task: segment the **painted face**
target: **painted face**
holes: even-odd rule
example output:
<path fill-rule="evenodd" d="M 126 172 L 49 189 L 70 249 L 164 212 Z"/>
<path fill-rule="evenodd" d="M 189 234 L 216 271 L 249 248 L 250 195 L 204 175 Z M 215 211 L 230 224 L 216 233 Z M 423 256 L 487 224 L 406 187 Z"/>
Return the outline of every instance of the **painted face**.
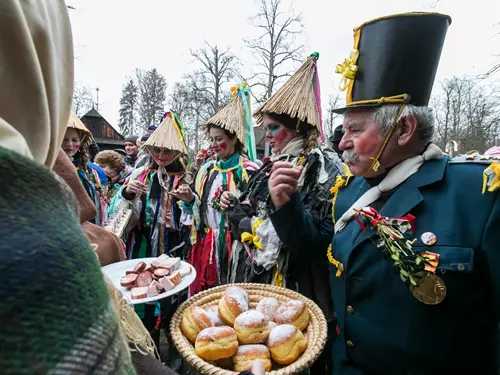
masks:
<path fill-rule="evenodd" d="M 129 141 L 125 142 L 125 150 L 127 154 L 127 155 L 132 156 L 136 155 L 138 152 L 138 148 L 136 144 L 131 142 L 127 142 Z"/>
<path fill-rule="evenodd" d="M 76 129 L 72 128 L 67 128 L 62 144 L 62 148 L 66 154 L 70 157 L 72 157 L 77 153 L 81 146 L 81 140 L 79 132 Z"/>
<path fill-rule="evenodd" d="M 216 127 L 211 127 L 209 132 L 209 136 L 210 148 L 217 156 L 220 160 L 225 160 L 232 156 L 235 152 L 235 147 L 237 139 L 236 137 L 230 139 L 223 129 Z"/>
<path fill-rule="evenodd" d="M 349 110 L 346 114 L 343 121 L 344 134 L 339 144 L 339 149 L 343 152 L 342 156 L 345 162 L 349 167 L 352 174 L 356 176 L 374 177 L 382 172 L 375 173 L 374 171 L 367 172 L 373 162 L 372 157 L 376 157 L 385 139 L 381 126 L 373 119 L 373 109 L 358 109 L 356 110 Z"/>
<path fill-rule="evenodd" d="M 156 164 L 161 167 L 165 167 L 171 164 L 177 156 L 178 152 L 166 148 L 154 147 L 153 150 L 153 158 Z"/>
<path fill-rule="evenodd" d="M 296 131 L 287 128 L 282 124 L 268 116 L 264 114 L 263 119 L 263 124 L 266 131 L 266 137 L 268 140 L 274 154 L 280 153 L 284 148 L 296 135 Z"/>

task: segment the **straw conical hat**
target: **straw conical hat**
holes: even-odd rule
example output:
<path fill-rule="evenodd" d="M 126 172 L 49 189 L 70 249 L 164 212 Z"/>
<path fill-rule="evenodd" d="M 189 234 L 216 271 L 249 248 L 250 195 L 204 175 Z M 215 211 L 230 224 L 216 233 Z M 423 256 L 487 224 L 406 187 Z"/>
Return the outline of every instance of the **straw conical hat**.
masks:
<path fill-rule="evenodd" d="M 178 119 L 174 112 L 171 111 L 166 113 L 162 122 L 141 147 L 145 149 L 156 147 L 159 147 L 178 151 L 183 154 L 187 154 L 187 147 L 185 143 L 181 125 L 178 121 Z"/>
<path fill-rule="evenodd" d="M 78 130 L 81 135 L 82 139 L 82 144 L 85 144 L 90 145 L 92 142 L 92 135 L 90 131 L 83 123 L 77 115 L 72 111 L 71 111 L 68 123 L 67 128 L 73 128 Z"/>
<path fill-rule="evenodd" d="M 244 106 L 241 97 L 237 93 L 238 87 L 236 86 L 230 90 L 232 90 L 232 101 L 209 119 L 204 126 L 205 130 L 210 125 L 218 126 L 236 135 L 237 139 L 245 145 L 244 136 L 245 121 L 244 116 Z"/>
<path fill-rule="evenodd" d="M 293 118 L 296 118 L 315 127 L 321 132 L 321 126 L 320 103 L 317 97 L 319 92 L 319 82 L 317 82 L 317 76 L 316 65 L 319 54 L 313 53 L 307 60 L 283 86 L 261 107 L 254 113 L 255 120 L 259 126 L 262 126 L 264 113 L 285 114 Z M 314 85 L 317 85 L 316 91 Z"/>

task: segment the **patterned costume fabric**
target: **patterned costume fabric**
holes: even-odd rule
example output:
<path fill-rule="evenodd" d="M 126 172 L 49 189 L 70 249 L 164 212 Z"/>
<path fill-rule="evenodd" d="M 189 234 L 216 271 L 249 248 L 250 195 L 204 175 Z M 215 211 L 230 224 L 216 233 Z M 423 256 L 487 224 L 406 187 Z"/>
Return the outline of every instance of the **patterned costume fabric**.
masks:
<path fill-rule="evenodd" d="M 257 165 L 236 152 L 234 155 L 225 161 L 218 160 L 210 160 L 201 167 L 196 176 L 195 186 L 196 200 L 190 205 L 182 204 L 182 210 L 193 216 L 192 227 L 192 237 L 191 241 L 193 245 L 188 261 L 194 266 L 197 272 L 197 281 L 191 285 L 190 292 L 194 294 L 207 288 L 217 285 L 227 283 L 228 266 L 231 255 L 232 240 L 231 234 L 228 230 L 229 226 L 217 205 L 223 192 L 228 191 L 236 195 L 247 184 L 249 177 L 258 169 Z"/>
<path fill-rule="evenodd" d="M 115 313 L 111 306 L 108 292 L 100 270 L 98 260 L 80 226 L 74 195 L 70 201 L 63 199 L 71 196 L 69 186 L 63 186 L 51 171 L 16 153 L 0 147 L 0 163 L 2 187 L 0 198 L 0 217 L 2 221 L 0 232 L 0 339 L 2 345 L 0 362 L 1 374 L 135 374 L 129 352 Z"/>

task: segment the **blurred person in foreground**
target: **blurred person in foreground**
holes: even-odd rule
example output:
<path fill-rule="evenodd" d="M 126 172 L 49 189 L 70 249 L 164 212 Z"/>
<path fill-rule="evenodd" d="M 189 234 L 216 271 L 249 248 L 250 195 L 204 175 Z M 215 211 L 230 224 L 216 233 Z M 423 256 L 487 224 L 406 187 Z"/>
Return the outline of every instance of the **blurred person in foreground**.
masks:
<path fill-rule="evenodd" d="M 3 0 L 0 9 L 0 161 L 2 187 L 0 195 L 0 218 L 3 224 L 0 229 L 0 336 L 1 343 L 0 366 L 2 374 L 135 374 L 125 338 L 115 312 L 95 254 L 79 224 L 75 198 L 67 186 L 50 170 L 58 154 L 70 115 L 73 81 L 73 53 L 72 36 L 66 6 L 63 1 L 47 0 L 27 1 Z M 29 276 L 24 272 L 19 269 L 29 270 Z"/>

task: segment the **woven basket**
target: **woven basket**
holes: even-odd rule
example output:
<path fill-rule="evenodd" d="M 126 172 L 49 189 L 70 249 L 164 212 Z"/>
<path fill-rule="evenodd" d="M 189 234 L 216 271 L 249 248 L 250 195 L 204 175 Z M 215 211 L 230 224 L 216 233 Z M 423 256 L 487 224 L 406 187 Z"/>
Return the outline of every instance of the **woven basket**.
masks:
<path fill-rule="evenodd" d="M 183 334 L 180 327 L 184 311 L 192 305 L 206 308 L 212 305 L 217 305 L 227 287 L 235 285 L 242 287 L 249 293 L 249 308 L 254 308 L 262 297 L 273 297 L 282 302 L 286 302 L 293 299 L 298 299 L 304 301 L 309 309 L 310 321 L 305 333 L 308 344 L 306 351 L 292 364 L 279 368 L 275 364 L 269 375 L 289 375 L 296 374 L 311 367 L 323 351 L 327 338 L 327 325 L 325 317 L 321 310 L 314 302 L 298 293 L 287 289 L 265 284 L 230 284 L 213 288 L 200 293 L 185 301 L 177 310 L 173 316 L 170 325 L 172 340 L 177 349 L 186 362 L 195 370 L 205 375 L 233 375 L 237 373 L 224 369 L 207 362 L 196 355 L 194 347 Z"/>

